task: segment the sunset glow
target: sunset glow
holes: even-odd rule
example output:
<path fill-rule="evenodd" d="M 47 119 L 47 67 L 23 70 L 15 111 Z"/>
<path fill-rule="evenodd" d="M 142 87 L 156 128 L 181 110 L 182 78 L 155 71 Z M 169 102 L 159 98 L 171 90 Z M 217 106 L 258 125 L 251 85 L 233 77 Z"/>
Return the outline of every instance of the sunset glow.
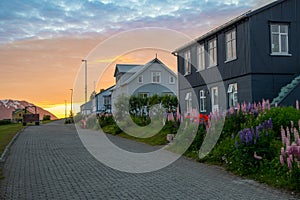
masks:
<path fill-rule="evenodd" d="M 70 108 L 70 88 L 74 88 L 75 79 L 83 77 L 78 76 L 83 64 L 81 60 L 87 58 L 95 47 L 110 38 L 124 31 L 128 31 L 138 28 L 154 27 L 165 28 L 184 33 L 192 38 L 200 35 L 234 17 L 262 4 L 267 4 L 273 0 L 226 0 L 176 1 L 172 2 L 166 1 L 145 1 L 141 3 L 137 1 L 101 1 L 95 0 L 73 1 L 18 1 L 14 0 L 8 1 L 0 1 L 0 25 L 0 99 L 8 99 L 25 100 L 40 106 L 60 117 L 65 117 L 65 100 L 67 101 L 68 115 Z M 169 52 L 147 49 L 131 52 L 125 55 L 119 55 L 117 50 L 127 43 L 139 43 L 138 37 L 133 41 L 126 41 L 116 44 L 106 49 L 107 55 L 102 54 L 89 60 L 89 68 L 98 67 L 103 71 L 102 80 L 89 74 L 89 95 L 95 88 L 97 92 L 114 84 L 113 74 L 115 63 L 121 63 L 144 64 L 152 59 L 157 52 L 160 59 L 168 65 L 172 70 L 176 72 L 176 59 Z M 77 111 L 84 98 L 74 101 L 74 110 Z M 80 93 L 83 97 L 83 91 L 76 91 Z M 158 40 L 160 35 L 154 35 Z"/>

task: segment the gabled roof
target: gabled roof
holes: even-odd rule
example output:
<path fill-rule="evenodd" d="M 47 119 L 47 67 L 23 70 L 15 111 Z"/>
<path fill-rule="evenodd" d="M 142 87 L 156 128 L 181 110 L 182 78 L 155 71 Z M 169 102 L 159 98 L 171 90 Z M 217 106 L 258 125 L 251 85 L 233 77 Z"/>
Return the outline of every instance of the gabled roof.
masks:
<path fill-rule="evenodd" d="M 158 58 L 154 58 L 154 59 L 144 65 L 145 66 L 140 67 L 138 71 L 132 76 L 121 85 L 123 85 L 127 84 L 131 82 L 133 80 L 148 68 L 153 64 L 156 63 L 158 63 L 164 68 L 168 71 L 175 77 L 176 77 L 176 74 L 170 69 L 161 61 Z"/>
<path fill-rule="evenodd" d="M 141 65 L 131 64 L 117 64 L 115 69 L 114 76 L 115 78 L 117 74 L 117 72 L 122 73 L 134 73 L 138 71 Z"/>
<path fill-rule="evenodd" d="M 255 9 L 254 10 L 250 10 L 235 18 L 227 22 L 222 25 L 215 28 L 205 34 L 201 36 L 196 38 L 190 42 L 174 50 L 172 53 L 173 54 L 177 53 L 194 44 L 204 39 L 214 35 L 215 34 L 220 31 L 233 25 L 242 20 L 250 17 L 257 14 L 262 12 L 283 2 L 289 0 L 278 0 L 271 3 Z"/>
<path fill-rule="evenodd" d="M 116 85 L 114 85 L 110 87 L 95 95 L 97 96 L 101 94 L 102 96 L 106 96 L 111 94 L 111 90 L 113 90 L 115 86 Z"/>

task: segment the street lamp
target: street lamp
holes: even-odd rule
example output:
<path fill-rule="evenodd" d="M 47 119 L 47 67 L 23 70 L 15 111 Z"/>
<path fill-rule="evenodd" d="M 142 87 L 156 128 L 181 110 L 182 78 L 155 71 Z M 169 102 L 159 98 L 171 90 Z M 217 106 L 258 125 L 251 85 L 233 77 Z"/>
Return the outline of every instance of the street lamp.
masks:
<path fill-rule="evenodd" d="M 71 90 L 71 109 L 70 114 L 72 118 L 73 116 L 73 112 L 72 105 L 73 93 L 73 89 L 69 89 Z"/>
<path fill-rule="evenodd" d="M 85 62 L 85 104 L 87 101 L 87 60 L 83 59 L 82 62 Z"/>

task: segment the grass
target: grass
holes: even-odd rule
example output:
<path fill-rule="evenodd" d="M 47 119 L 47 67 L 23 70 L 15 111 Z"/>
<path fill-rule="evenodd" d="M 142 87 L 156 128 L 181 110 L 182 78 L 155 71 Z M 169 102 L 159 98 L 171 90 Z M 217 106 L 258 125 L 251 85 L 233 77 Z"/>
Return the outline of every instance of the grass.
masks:
<path fill-rule="evenodd" d="M 24 128 L 22 125 L 23 124 L 11 124 L 7 125 L 0 125 L 0 154 L 2 155 L 3 152 L 5 148 L 11 140 L 16 134 L 18 132 Z"/>
<path fill-rule="evenodd" d="M 166 135 L 170 132 L 166 130 L 167 131 L 162 130 L 157 134 L 151 137 L 147 138 L 140 138 L 134 137 L 123 132 L 122 132 L 118 134 L 115 133 L 115 129 L 114 125 L 108 125 L 102 128 L 102 130 L 106 133 L 114 135 L 117 135 L 124 138 L 140 142 L 148 144 L 154 146 L 160 145 L 164 145 L 167 143 L 166 139 Z"/>
<path fill-rule="evenodd" d="M 11 124 L 7 125 L 0 125 L 0 154 L 1 156 L 6 147 L 14 136 L 15 136 L 17 132 L 18 132 L 24 128 L 22 125 L 23 124 Z M 0 167 L 0 179 L 3 178 L 2 171 Z"/>

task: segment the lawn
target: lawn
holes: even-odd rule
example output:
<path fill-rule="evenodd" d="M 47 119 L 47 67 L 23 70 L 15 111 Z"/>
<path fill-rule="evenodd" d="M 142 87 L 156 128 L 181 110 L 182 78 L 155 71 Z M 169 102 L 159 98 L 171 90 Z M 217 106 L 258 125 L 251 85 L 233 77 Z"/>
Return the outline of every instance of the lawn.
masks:
<path fill-rule="evenodd" d="M 17 132 L 18 132 L 24 128 L 22 125 L 23 124 L 10 124 L 8 125 L 0 125 L 0 154 L 2 155 L 3 152 L 5 148 Z"/>
<path fill-rule="evenodd" d="M 6 146 L 8 145 L 11 140 L 16 134 L 18 132 L 24 128 L 22 125 L 23 124 L 10 124 L 6 125 L 0 125 L 0 155 L 2 155 L 3 151 L 4 151 Z M 0 169 L 0 179 L 3 178 L 2 173 L 1 167 Z"/>

